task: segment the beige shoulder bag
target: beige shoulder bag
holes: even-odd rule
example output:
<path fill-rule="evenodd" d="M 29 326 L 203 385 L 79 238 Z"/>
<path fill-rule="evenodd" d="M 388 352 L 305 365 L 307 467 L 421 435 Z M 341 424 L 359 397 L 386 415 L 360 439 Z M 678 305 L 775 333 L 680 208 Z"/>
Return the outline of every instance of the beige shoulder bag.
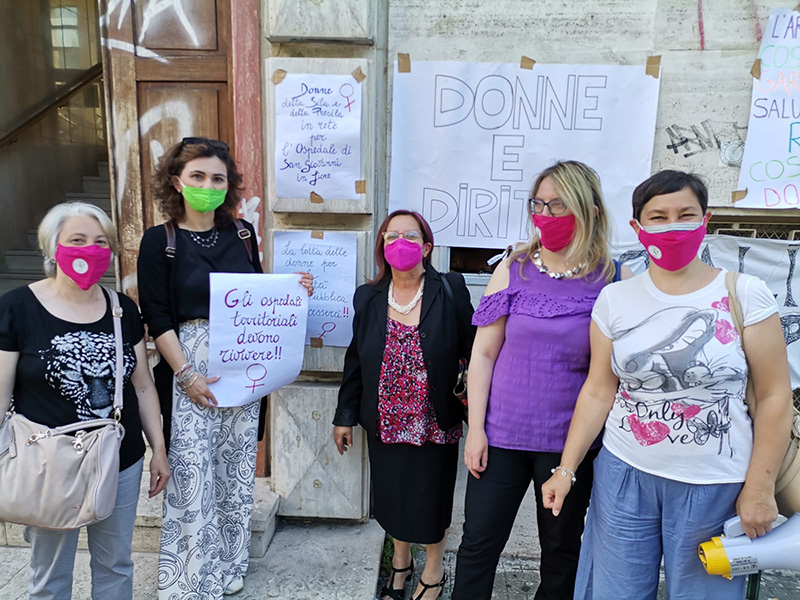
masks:
<path fill-rule="evenodd" d="M 800 413 L 794 408 L 793 417 L 793 424 L 788 447 L 780 468 L 776 482 L 776 499 L 780 513 L 786 516 L 790 516 L 795 512 L 800 512 Z M 740 273 L 728 271 L 726 275 L 726 284 L 729 297 L 729 306 L 733 322 L 741 340 L 743 340 L 743 333 L 744 329 L 742 309 L 736 294 L 736 284 Z M 755 396 L 751 378 L 748 376 L 745 399 L 751 419 L 755 423 L 756 413 Z"/>
<path fill-rule="evenodd" d="M 55 530 L 70 530 L 94 523 L 109 517 L 115 506 L 119 473 L 119 448 L 125 433 L 120 421 L 123 404 L 123 349 L 121 323 L 122 311 L 116 291 L 104 290 L 111 298 L 116 352 L 114 418 L 82 421 L 51 429 L 36 423 L 10 410 L 0 428 L 0 520 Z"/>

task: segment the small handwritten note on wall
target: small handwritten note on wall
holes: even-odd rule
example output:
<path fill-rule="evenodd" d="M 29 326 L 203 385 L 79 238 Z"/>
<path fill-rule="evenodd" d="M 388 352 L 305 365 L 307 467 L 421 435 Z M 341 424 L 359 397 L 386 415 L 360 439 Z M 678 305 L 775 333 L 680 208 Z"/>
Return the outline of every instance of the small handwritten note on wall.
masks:
<path fill-rule="evenodd" d="M 357 237 L 355 233 L 337 232 L 282 231 L 274 233 L 273 273 L 291 273 L 297 271 L 307 271 L 314 276 L 314 294 L 309 300 L 307 344 L 314 338 L 322 342 L 323 346 L 348 346 L 352 336 L 353 305 L 352 300 L 356 284 Z"/>
<path fill-rule="evenodd" d="M 301 369 L 308 312 L 308 292 L 299 284 L 299 275 L 212 273 L 210 277 L 210 340 L 208 374 L 221 376 L 220 380 L 209 387 L 221 406 L 243 406 L 295 380 Z"/>
<path fill-rule="evenodd" d="M 800 173 L 800 71 L 800 12 L 787 8 L 772 8 L 759 51 L 760 67 L 760 78 L 753 81 L 748 132 L 739 176 L 737 196 L 733 198 L 736 208 L 800 209 L 800 183 L 797 179 Z"/>
<path fill-rule="evenodd" d="M 276 192 L 279 198 L 304 198 L 314 192 L 323 198 L 340 199 L 357 199 L 355 182 L 361 179 L 361 113 L 362 93 L 361 84 L 349 75 L 287 74 L 285 78 L 275 89 L 276 118 L 275 147 Z"/>

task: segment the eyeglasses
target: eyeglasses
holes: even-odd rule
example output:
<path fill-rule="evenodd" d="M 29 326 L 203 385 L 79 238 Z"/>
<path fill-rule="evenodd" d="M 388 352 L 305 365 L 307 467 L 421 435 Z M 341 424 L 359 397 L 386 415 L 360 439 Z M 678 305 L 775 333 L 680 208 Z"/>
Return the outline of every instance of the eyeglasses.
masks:
<path fill-rule="evenodd" d="M 226 152 L 230 152 L 230 148 L 228 144 L 219 140 L 212 140 L 208 138 L 200 137 L 186 137 L 182 139 L 182 145 L 202 145 Z"/>
<path fill-rule="evenodd" d="M 557 216 L 563 214 L 567 209 L 566 205 L 558 198 L 554 199 L 549 202 L 545 202 L 539 199 L 533 198 L 528 199 L 530 210 L 536 214 L 542 214 L 546 206 L 552 215 Z"/>
<path fill-rule="evenodd" d="M 402 233 L 394 231 L 387 231 L 383 233 L 384 241 L 390 243 L 395 241 L 401 237 L 407 240 L 412 242 L 416 242 L 422 240 L 422 235 L 420 231 L 416 230 L 410 230 Z"/>

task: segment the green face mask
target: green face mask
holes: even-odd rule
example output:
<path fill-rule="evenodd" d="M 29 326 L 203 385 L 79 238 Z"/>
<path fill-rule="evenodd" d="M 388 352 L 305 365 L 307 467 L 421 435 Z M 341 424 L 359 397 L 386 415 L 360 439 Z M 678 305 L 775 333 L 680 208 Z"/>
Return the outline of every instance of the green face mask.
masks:
<path fill-rule="evenodd" d="M 227 190 L 200 188 L 185 185 L 181 181 L 182 191 L 184 198 L 191 208 L 200 213 L 207 213 L 216 210 L 224 203 L 227 192 Z"/>

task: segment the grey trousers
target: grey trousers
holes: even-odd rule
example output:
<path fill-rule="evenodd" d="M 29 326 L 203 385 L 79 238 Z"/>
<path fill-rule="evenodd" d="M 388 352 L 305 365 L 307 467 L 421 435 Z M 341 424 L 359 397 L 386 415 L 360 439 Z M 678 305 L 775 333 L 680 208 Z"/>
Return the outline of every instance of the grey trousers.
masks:
<path fill-rule="evenodd" d="M 133 563 L 131 557 L 131 549 L 143 464 L 142 458 L 137 463 L 120 472 L 117 497 L 114 512 L 108 518 L 87 527 L 89 550 L 91 555 L 92 599 L 97 600 L 131 600 L 133 593 Z M 25 527 L 25 539 L 32 544 L 29 586 L 30 600 L 69 600 L 72 595 L 73 573 L 79 533 L 79 529 L 67 531 L 54 531 L 33 527 Z"/>

